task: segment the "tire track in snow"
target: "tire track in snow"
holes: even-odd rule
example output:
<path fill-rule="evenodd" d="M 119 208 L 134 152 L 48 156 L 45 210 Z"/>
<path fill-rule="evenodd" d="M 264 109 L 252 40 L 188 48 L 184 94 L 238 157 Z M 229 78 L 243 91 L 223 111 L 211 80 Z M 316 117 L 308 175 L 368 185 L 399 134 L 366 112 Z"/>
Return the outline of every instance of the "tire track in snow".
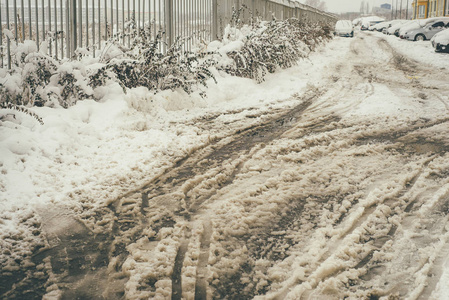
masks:
<path fill-rule="evenodd" d="M 317 262 L 310 262 L 310 269 L 305 271 L 306 277 L 310 278 L 308 281 L 296 280 L 289 285 L 282 288 L 283 292 L 275 296 L 274 299 L 284 299 L 288 294 L 289 288 L 296 286 L 297 289 L 302 290 L 300 294 L 302 299 L 313 299 L 311 293 L 319 284 L 337 276 L 348 269 L 344 266 L 337 267 L 331 262 L 342 253 L 341 246 L 345 246 L 345 240 L 356 232 L 365 232 L 364 228 L 369 227 L 370 222 L 375 221 L 377 218 L 370 218 L 378 209 L 379 205 L 384 204 L 390 207 L 392 212 L 396 201 L 400 201 L 401 198 L 413 188 L 427 166 L 434 158 L 434 156 L 424 162 L 419 170 L 405 185 L 402 189 L 398 189 L 395 194 L 386 196 L 382 201 L 370 204 L 367 206 L 354 206 L 347 214 L 347 222 L 344 217 L 340 225 L 335 227 L 339 234 L 334 236 L 326 244 L 327 251 L 317 257 Z M 393 224 L 389 230 L 387 235 L 380 238 L 375 238 L 375 246 L 361 258 L 356 264 L 351 267 L 354 269 L 359 269 L 364 267 L 369 263 L 373 256 L 374 251 L 380 249 L 388 240 L 392 239 L 398 226 Z M 355 214 L 359 214 L 354 220 L 353 220 Z M 297 293 L 295 297 L 299 297 Z"/>
<path fill-rule="evenodd" d="M 125 292 L 124 287 L 126 276 L 121 269 L 128 256 L 127 246 L 144 237 L 148 228 L 154 231 L 153 237 L 149 238 L 150 243 L 157 242 L 152 248 L 161 243 L 156 235 L 162 228 L 172 228 L 180 221 L 189 223 L 191 218 L 195 216 L 203 203 L 216 193 L 216 189 L 231 184 L 243 162 L 250 157 L 250 150 L 260 144 L 267 143 L 278 137 L 292 126 L 297 118 L 311 105 L 317 94 L 313 94 L 304 99 L 297 99 L 302 103 L 282 114 L 277 113 L 274 118 L 241 130 L 235 134 L 221 139 L 199 148 L 188 157 L 178 161 L 173 168 L 169 169 L 142 188 L 127 193 L 104 208 L 97 210 L 93 220 L 104 230 L 98 233 L 90 234 L 84 231 L 80 231 L 80 239 L 63 239 L 59 238 L 59 245 L 41 253 L 42 257 L 53 257 L 52 271 L 59 281 L 63 299 L 70 298 L 85 297 L 93 299 L 101 297 L 98 293 L 99 288 L 108 299 L 120 299 Z M 172 282 L 172 299 L 182 299 L 182 271 L 184 256 L 188 250 L 190 230 L 188 224 L 182 232 L 184 238 L 180 241 L 177 254 L 173 261 Z M 213 185 L 208 191 L 192 202 L 190 193 L 198 186 L 210 179 L 214 180 L 223 171 L 221 166 L 223 162 L 237 160 L 236 165 L 229 164 L 230 172 Z M 204 253 L 200 259 L 197 273 L 198 283 L 195 288 L 200 298 L 206 293 L 206 280 L 201 281 L 208 260 Z M 66 268 L 79 270 L 68 274 L 60 274 L 54 270 L 64 261 L 68 262 Z M 202 252 L 207 253 L 211 232 L 206 232 L 201 244 Z M 99 273 L 105 278 L 95 287 L 89 285 L 89 278 L 97 277 Z M 90 257 L 101 248 L 101 257 L 93 260 L 83 259 L 78 262 L 77 257 Z M 147 282 L 149 290 L 155 288 L 158 278 Z M 87 246 L 79 248 L 81 239 Z M 162 213 L 155 213 L 159 208 L 163 206 Z M 212 170 L 212 174 L 207 174 L 207 170 Z M 238 160 L 239 155 L 244 159 Z"/>
<path fill-rule="evenodd" d="M 437 157 L 449 152 L 449 146 L 441 148 L 437 148 L 436 154 L 432 148 L 422 147 L 427 150 L 422 153 L 430 153 L 433 155 L 424 161 L 418 173 L 414 175 L 407 181 L 402 189 L 398 190 L 396 194 L 389 196 L 381 202 L 390 207 L 392 212 L 401 205 L 400 212 L 409 212 L 416 202 L 419 195 L 410 201 L 404 196 L 411 190 L 412 190 L 428 165 Z M 343 238 L 351 234 L 357 229 L 369 226 L 366 222 L 369 218 L 376 210 L 379 203 L 375 203 L 363 208 L 362 214 L 358 217 L 356 222 L 351 226 L 349 230 L 339 233 L 339 239 L 327 244 L 328 249 L 338 249 L 343 242 Z M 310 286 L 309 292 L 305 291 L 302 294 L 305 300 L 310 298 L 310 292 L 318 286 L 322 282 L 330 278 L 336 277 L 339 273 L 343 272 L 344 268 L 334 270 L 330 273 L 324 272 L 321 266 L 326 264 L 326 260 L 336 253 L 328 250 L 320 260 L 320 265 L 313 269 L 327 275 L 318 281 L 312 272 L 309 276 L 315 279 L 311 282 L 303 283 Z M 352 268 L 357 269 L 363 268 L 372 260 L 374 252 L 382 248 L 386 242 L 393 239 L 396 231 L 399 225 L 393 224 L 386 235 L 374 239 L 374 247 L 360 259 L 360 261 Z M 391 134 L 394 138 L 390 137 L 390 142 L 398 144 L 393 148 L 399 148 L 405 145 L 414 148 L 421 145 L 415 141 L 411 141 L 409 146 L 405 141 L 399 142 L 403 136 L 423 127 L 418 126 L 400 134 Z M 279 297 L 275 299 L 282 299 L 287 295 L 287 290 Z M 396 201 L 402 201 L 405 203 L 398 205 Z M 430 128 L 436 124 L 430 124 Z M 357 212 L 357 206 L 353 209 Z M 391 216 L 397 215 L 394 212 Z M 348 211 L 348 216 L 352 213 Z M 373 140 L 379 141 L 377 138 Z M 291 286 L 298 284 L 297 282 Z"/>
<path fill-rule="evenodd" d="M 368 97 L 374 94 L 374 87 L 371 83 L 377 81 L 377 78 L 373 76 L 371 72 L 366 73 L 362 66 L 356 66 L 356 68 L 358 75 L 366 80 L 369 84 L 370 88 L 366 89 L 364 97 Z M 368 254 L 362 258 L 358 265 L 359 269 L 369 261 L 370 255 Z M 310 108 L 316 110 L 321 109 L 324 107 L 317 104 L 313 107 Z M 362 223 L 372 214 L 368 212 L 361 220 Z M 370 141 L 368 142 L 373 142 L 373 137 L 369 137 L 365 139 Z M 342 90 L 342 95 L 349 94 L 349 92 Z M 389 230 L 390 235 L 394 234 L 395 229 L 393 228 L 390 232 Z M 418 177 L 413 178 L 412 182 L 416 181 Z M 375 206 L 372 206 L 372 213 L 375 209 Z M 400 192 L 396 195 L 401 197 Z M 414 131 L 412 130 L 408 130 L 408 133 Z M 332 94 L 331 95 L 325 98 L 331 98 Z M 384 133 L 380 137 L 384 138 Z M 446 120 L 443 120 L 442 123 L 446 122 Z M 410 189 L 415 185 L 413 184 Z M 435 122 L 432 126 L 436 124 Z M 360 102 L 364 100 L 362 99 Z M 397 147 L 393 147 L 393 149 L 395 148 Z M 351 229 L 354 230 L 355 228 Z M 386 240 L 383 241 L 386 242 Z M 279 297 L 282 298 L 282 296 Z"/>
<path fill-rule="evenodd" d="M 235 157 L 240 153 L 246 153 L 259 144 L 268 143 L 277 138 L 294 125 L 294 121 L 311 105 L 317 94 L 314 94 L 300 105 L 289 111 L 280 118 L 257 127 L 235 139 L 229 143 L 206 156 L 202 160 L 208 162 L 208 168 L 215 166 L 220 166 L 224 162 Z M 218 186 L 216 186 L 208 193 L 203 192 L 194 202 L 188 194 L 198 185 L 208 179 L 201 177 L 201 180 L 195 180 L 195 176 L 189 176 L 193 178 L 193 185 L 186 180 L 187 188 L 183 188 L 184 199 L 186 207 L 184 212 L 186 220 L 190 221 L 196 214 L 201 205 L 215 194 L 217 188 L 223 188 L 232 183 L 244 161 L 250 158 L 252 154 L 248 153 L 243 161 L 238 161 L 231 173 L 221 180 Z M 197 277 L 197 283 L 195 286 L 195 298 L 200 299 L 207 297 L 207 285 L 204 279 L 204 273 L 207 263 L 205 260 L 208 255 L 204 254 L 198 262 Z M 182 295 L 182 287 L 181 278 L 182 266 L 181 262 L 187 249 L 179 247 L 176 263 L 178 263 L 173 271 L 172 278 L 176 278 L 176 285 L 172 295 L 172 299 L 180 299 L 178 298 L 173 298 L 173 295 Z M 202 238 L 200 249 L 202 253 L 209 252 L 210 236 L 211 232 L 205 230 L 205 234 Z M 182 169 L 177 172 L 181 174 L 186 173 Z M 198 171 L 189 175 L 198 174 Z M 202 161 L 199 161 L 200 166 Z"/>
<path fill-rule="evenodd" d="M 365 256 L 361 257 L 358 263 L 354 263 L 357 268 L 362 268 L 367 265 L 370 261 L 374 250 L 370 250 L 372 251 L 367 252 Z M 359 72 L 359 76 L 363 78 L 369 83 L 372 88 L 368 88 L 366 91 L 374 93 L 372 82 L 377 80 L 377 78 L 372 76 L 372 73 Z M 385 238 L 376 240 L 377 246 L 381 246 L 388 240 Z M 396 230 L 397 229 L 392 226 L 388 232 L 387 236 L 393 236 Z M 434 122 L 433 125 L 427 125 L 432 126 L 441 122 L 440 124 L 445 122 L 448 120 L 439 120 L 438 122 Z M 318 109 L 323 108 L 318 105 L 313 108 L 313 109 L 317 110 Z M 342 89 L 341 91 L 342 95 L 345 95 L 346 91 Z M 395 135 L 395 139 L 403 136 L 401 135 Z M 366 221 L 372 214 L 367 214 Z M 414 131 L 409 129 L 407 133 L 413 132 Z M 411 144 L 409 145 L 412 149 L 415 146 Z M 365 93 L 366 96 L 372 95 L 369 93 Z M 337 273 L 330 275 L 335 275 L 339 273 Z M 312 111 L 312 106 L 311 109 L 308 111 Z M 359 70 L 363 70 L 360 67 Z M 425 148 L 423 152 L 426 152 Z M 398 61 L 401 62 L 400 58 Z M 373 208 L 373 213 L 375 210 Z M 382 137 L 385 138 L 385 135 Z M 417 180 L 418 176 L 416 179 Z"/>
<path fill-rule="evenodd" d="M 413 188 L 429 163 L 436 157 L 435 153 L 438 155 L 443 155 L 447 152 L 448 146 L 437 142 L 417 140 L 411 141 L 407 141 L 406 136 L 411 133 L 424 128 L 430 128 L 437 125 L 446 123 L 449 121 L 446 117 L 435 121 L 426 122 L 407 128 L 395 133 L 387 132 L 374 135 L 368 135 L 362 138 L 358 138 L 357 140 L 366 142 L 367 144 L 383 142 L 396 143 L 390 147 L 393 151 L 397 150 L 401 151 L 403 147 L 407 152 L 421 154 L 434 154 L 431 158 L 424 163 L 419 173 L 412 177 L 410 181 L 405 186 L 403 190 L 398 193 L 393 199 L 386 199 L 385 204 L 391 207 L 396 207 L 393 201 L 397 198 L 403 198 L 407 192 Z M 363 256 L 355 266 L 355 269 L 360 269 L 365 267 L 370 261 L 373 256 L 375 249 L 381 248 L 387 241 L 392 239 L 395 234 L 398 227 L 393 224 L 385 237 L 376 238 L 375 243 L 376 248 L 372 249 Z M 371 211 L 366 211 L 362 217 L 350 230 L 345 236 L 361 226 L 376 209 L 376 206 L 371 206 Z M 324 280 L 328 278 L 337 277 L 339 271 L 334 271 L 327 275 Z M 283 292 L 275 299 L 282 299 L 287 295 L 288 289 Z M 407 60 L 397 57 L 398 64 L 402 64 Z M 326 245 L 331 249 L 338 248 L 338 245 Z M 367 77 L 365 71 L 359 73 L 360 76 Z M 377 81 L 377 78 L 373 77 L 372 79 L 368 78 L 368 80 Z M 400 69 L 404 71 L 410 70 L 402 67 Z M 406 202 L 408 208 L 412 202 Z M 323 258 L 330 257 L 329 252 Z M 317 286 L 320 282 L 315 282 L 313 286 Z M 290 285 L 293 286 L 299 283 L 298 281 Z M 308 299 L 307 292 L 303 298 Z M 353 53 L 358 54 L 358 51 L 353 51 Z M 313 297 L 309 299 L 315 299 Z"/>
<path fill-rule="evenodd" d="M 441 214 L 436 210 L 420 209 L 420 211 L 415 211 L 415 215 L 407 213 L 401 216 L 400 227 L 400 236 L 393 239 L 388 247 L 382 248 L 378 248 L 378 254 L 375 262 L 367 262 L 367 271 L 361 278 L 361 282 L 369 286 L 369 282 L 377 279 L 381 283 L 380 287 L 372 288 L 371 297 L 381 297 L 391 295 L 402 298 L 419 299 L 434 299 L 430 297 L 442 275 L 442 263 L 447 256 L 449 243 L 447 227 L 448 221 L 447 214 Z M 378 259 L 384 256 L 388 257 L 392 255 L 404 258 L 400 265 L 388 266 L 388 260 L 385 262 Z M 448 196 L 444 195 L 438 198 L 437 202 L 447 202 Z M 402 277 L 400 281 L 391 280 L 398 274 Z M 425 251 L 426 248 L 431 251 Z M 414 222 L 410 222 L 413 218 Z"/>
<path fill-rule="evenodd" d="M 172 293 L 171 300 L 178 300 L 182 299 L 182 278 L 181 274 L 184 260 L 189 244 L 190 230 L 186 229 L 184 232 L 186 236 L 181 241 L 174 263 L 172 277 L 171 275 L 172 285 Z"/>
<path fill-rule="evenodd" d="M 207 268 L 209 256 L 209 249 L 211 240 L 211 236 L 213 231 L 212 226 L 212 222 L 209 220 L 205 220 L 203 223 L 203 232 L 201 236 L 200 245 L 200 254 L 198 259 L 198 263 L 196 275 L 195 294 L 195 300 L 207 299 L 207 289 L 208 283 L 206 279 L 207 273 Z"/>

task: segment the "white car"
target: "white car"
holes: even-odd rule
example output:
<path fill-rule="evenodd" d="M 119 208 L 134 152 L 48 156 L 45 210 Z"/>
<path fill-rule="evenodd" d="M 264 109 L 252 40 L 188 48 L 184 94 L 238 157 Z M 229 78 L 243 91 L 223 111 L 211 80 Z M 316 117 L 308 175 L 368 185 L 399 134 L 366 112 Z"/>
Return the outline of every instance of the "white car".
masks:
<path fill-rule="evenodd" d="M 413 20 L 400 20 L 403 22 L 398 22 L 390 27 L 387 31 L 387 34 L 391 35 L 395 35 L 395 36 L 399 37 L 399 33 L 400 29 L 404 27 L 413 22 L 416 22 Z"/>
<path fill-rule="evenodd" d="M 382 27 L 380 31 L 385 34 L 388 34 L 388 30 L 392 27 L 397 25 L 398 24 L 402 24 L 407 21 L 405 20 L 397 19 L 399 20 L 392 20 L 388 22 L 386 22 L 385 26 L 380 26 Z"/>
<path fill-rule="evenodd" d="M 434 36 L 431 40 L 431 43 L 434 48 L 436 52 L 449 52 L 449 29 L 448 29 L 441 31 L 435 35 Z"/>
<path fill-rule="evenodd" d="M 381 32 L 385 27 L 389 26 L 390 21 L 384 21 L 386 22 L 381 22 L 373 25 L 371 26 L 370 26 L 369 30 L 372 31 L 379 31 Z"/>
<path fill-rule="evenodd" d="M 403 39 L 414 40 L 424 40 L 432 38 L 436 33 L 444 29 L 449 22 L 449 17 L 436 17 L 434 18 L 430 18 L 421 20 L 417 20 L 413 22 L 408 25 L 401 28 L 399 37 Z"/>
<path fill-rule="evenodd" d="M 336 22 L 334 34 L 339 36 L 352 37 L 354 36 L 354 27 L 351 21 L 347 20 L 340 20 Z"/>
<path fill-rule="evenodd" d="M 425 20 L 413 20 L 408 23 L 404 24 L 405 25 L 401 27 L 399 31 L 399 36 L 400 38 L 404 38 L 404 35 L 407 30 L 413 30 L 419 28 L 426 25 L 421 22 Z"/>
<path fill-rule="evenodd" d="M 361 30 L 367 30 L 372 26 L 378 23 L 383 22 L 386 20 L 377 16 L 371 16 L 369 17 L 365 17 L 361 18 Z"/>
<path fill-rule="evenodd" d="M 425 26 L 418 28 L 407 30 L 404 34 L 404 38 L 408 40 L 417 41 L 427 40 L 431 39 L 434 35 L 443 30 L 448 28 L 449 26 L 449 18 L 439 18 L 427 23 Z"/>

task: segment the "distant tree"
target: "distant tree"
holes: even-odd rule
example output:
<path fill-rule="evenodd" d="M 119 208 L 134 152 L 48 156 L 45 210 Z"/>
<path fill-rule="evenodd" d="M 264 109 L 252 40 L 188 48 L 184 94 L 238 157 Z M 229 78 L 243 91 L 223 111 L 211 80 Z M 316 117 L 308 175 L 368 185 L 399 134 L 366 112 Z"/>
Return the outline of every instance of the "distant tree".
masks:
<path fill-rule="evenodd" d="M 305 4 L 316 8 L 320 10 L 325 11 L 327 10 L 327 7 L 325 2 L 321 0 L 306 0 L 305 3 Z"/>
<path fill-rule="evenodd" d="M 362 1 L 360 7 L 360 13 L 363 14 L 365 13 L 365 7 L 366 9 L 365 2 L 366 1 Z"/>

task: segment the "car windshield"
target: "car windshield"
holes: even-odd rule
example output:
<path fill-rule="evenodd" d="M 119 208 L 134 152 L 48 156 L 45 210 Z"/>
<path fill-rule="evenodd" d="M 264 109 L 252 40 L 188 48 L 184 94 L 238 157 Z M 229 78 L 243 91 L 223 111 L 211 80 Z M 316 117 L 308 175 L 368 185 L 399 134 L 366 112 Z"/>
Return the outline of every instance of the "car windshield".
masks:
<path fill-rule="evenodd" d="M 431 26 L 431 27 L 436 28 L 440 28 L 444 27 L 444 23 L 442 22 L 438 22 L 432 25 Z"/>

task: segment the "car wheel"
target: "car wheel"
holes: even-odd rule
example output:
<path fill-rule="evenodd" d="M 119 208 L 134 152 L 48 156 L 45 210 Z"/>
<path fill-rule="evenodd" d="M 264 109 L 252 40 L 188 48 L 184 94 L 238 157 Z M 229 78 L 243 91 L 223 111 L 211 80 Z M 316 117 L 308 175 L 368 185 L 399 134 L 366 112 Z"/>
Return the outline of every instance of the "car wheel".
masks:
<path fill-rule="evenodd" d="M 422 41 L 426 40 L 425 36 L 423 34 L 419 34 L 415 36 L 415 41 Z"/>

